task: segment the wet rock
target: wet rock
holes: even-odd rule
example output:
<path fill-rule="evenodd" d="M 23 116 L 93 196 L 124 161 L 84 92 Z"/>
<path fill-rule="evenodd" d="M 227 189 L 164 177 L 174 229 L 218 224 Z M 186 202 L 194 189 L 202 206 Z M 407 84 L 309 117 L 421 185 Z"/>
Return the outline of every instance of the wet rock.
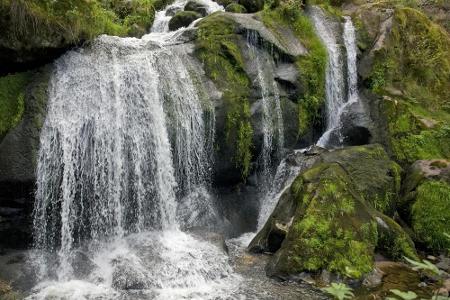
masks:
<path fill-rule="evenodd" d="M 197 12 L 189 11 L 180 11 L 182 12 L 178 12 L 170 19 L 169 24 L 169 29 L 172 31 L 176 30 L 182 27 L 186 27 L 194 21 L 202 17 L 202 15 Z"/>
<path fill-rule="evenodd" d="M 450 161 L 446 160 L 418 160 L 408 170 L 402 188 L 399 204 L 399 211 L 402 217 L 411 227 L 414 232 L 416 241 L 423 244 L 427 247 L 436 250 L 441 250 L 450 247 L 450 240 L 443 234 L 450 231 L 450 202 L 448 201 L 450 193 Z"/>
<path fill-rule="evenodd" d="M 396 194 L 399 189 L 399 167 L 389 159 L 380 145 L 364 146 L 352 147 L 326 152 L 310 157 L 312 164 L 306 165 L 302 172 L 293 183 L 282 195 L 267 223 L 251 242 L 248 249 L 253 252 L 276 252 L 266 267 L 267 275 L 282 278 L 287 278 L 303 271 L 319 271 L 324 270 L 348 275 L 350 270 L 352 276 L 357 278 L 373 270 L 374 251 L 376 247 L 392 247 L 398 251 L 398 255 L 415 255 L 414 245 L 407 235 L 395 221 L 374 210 L 372 205 L 388 210 L 394 200 L 385 196 Z M 377 218 L 381 219 L 389 238 L 383 238 L 378 242 Z M 281 238 L 285 236 L 282 242 L 271 243 L 270 237 Z M 342 267 L 336 268 L 329 268 L 337 264 Z M 342 243 L 338 246 L 334 244 L 338 240 Z M 383 198 L 385 202 L 379 202 L 379 198 Z M 343 264 L 348 261 L 347 269 Z M 303 154 L 304 159 L 309 157 Z"/>
<path fill-rule="evenodd" d="M 190 11 L 199 13 L 202 16 L 206 16 L 207 14 L 207 8 L 202 4 L 198 2 L 194 1 L 190 1 L 185 5 L 184 10 L 185 11 Z"/>
<path fill-rule="evenodd" d="M 230 3 L 225 7 L 225 11 L 233 13 L 247 13 L 247 12 L 246 8 L 242 5 L 237 3 Z"/>

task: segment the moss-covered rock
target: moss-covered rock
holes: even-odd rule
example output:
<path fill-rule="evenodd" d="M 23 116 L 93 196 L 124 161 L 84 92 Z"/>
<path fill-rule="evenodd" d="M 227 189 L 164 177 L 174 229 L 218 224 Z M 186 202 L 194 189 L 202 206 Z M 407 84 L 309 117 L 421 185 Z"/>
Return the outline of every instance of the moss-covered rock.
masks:
<path fill-rule="evenodd" d="M 406 166 L 419 159 L 450 158 L 450 132 L 449 128 L 450 120 L 449 102 L 450 70 L 450 37 L 444 29 L 432 21 L 419 10 L 394 3 L 380 3 L 361 5 L 354 15 L 358 26 L 359 40 L 364 44 L 374 46 L 364 49 L 359 70 L 369 90 L 379 96 L 379 101 L 373 101 L 376 106 L 373 110 L 379 110 L 379 124 L 385 135 L 386 145 L 395 160 Z"/>
<path fill-rule="evenodd" d="M 415 234 L 414 236 L 418 242 L 433 250 L 440 250 L 450 248 L 450 241 L 444 234 L 450 232 L 450 162 L 446 160 L 422 160 L 413 164 L 408 171 L 402 190 L 402 196 L 400 204 L 400 211 L 405 220 L 407 220 Z"/>
<path fill-rule="evenodd" d="M 248 99 L 250 92 L 250 81 L 244 69 L 244 63 L 241 51 L 238 45 L 237 24 L 231 19 L 222 14 L 214 14 L 200 21 L 198 27 L 198 31 L 196 43 L 196 55 L 204 65 L 206 73 L 223 93 L 222 97 L 224 102 L 224 115 L 225 123 L 223 132 L 218 132 L 217 141 L 226 141 L 218 145 L 217 153 L 224 165 L 235 166 L 240 172 L 245 179 L 250 171 L 250 163 L 252 159 L 252 142 L 253 130 L 250 120 L 250 107 Z"/>
<path fill-rule="evenodd" d="M 246 8 L 242 5 L 237 3 L 231 3 L 227 5 L 225 9 L 227 12 L 238 13 L 247 13 L 247 12 Z"/>
<path fill-rule="evenodd" d="M 286 3 L 273 10 L 266 10 L 262 12 L 262 19 L 265 25 L 273 31 L 278 36 L 282 35 L 282 32 L 289 28 L 302 43 L 306 47 L 307 51 L 304 55 L 299 55 L 295 59 L 299 74 L 299 79 L 302 90 L 297 99 L 298 107 L 298 136 L 306 135 L 312 128 L 321 126 L 322 118 L 321 113 L 325 98 L 325 73 L 327 61 L 327 54 L 325 48 L 316 34 L 313 26 L 308 17 L 302 13 L 300 4 L 295 4 Z"/>
<path fill-rule="evenodd" d="M 169 24 L 169 29 L 173 31 L 182 27 L 186 27 L 194 21 L 202 17 L 203 16 L 199 13 L 194 11 L 182 11 L 178 12 L 170 19 Z"/>
<path fill-rule="evenodd" d="M 194 1 L 190 1 L 185 5 L 184 10 L 187 11 L 193 11 L 198 13 L 203 16 L 206 16 L 207 14 L 207 8 L 202 4 L 198 2 Z"/>
<path fill-rule="evenodd" d="M 372 270 L 375 249 L 390 257 L 396 259 L 406 256 L 416 258 L 414 244 L 404 230 L 393 220 L 372 207 L 382 202 L 381 209 L 394 206 L 400 182 L 399 166 L 388 159 L 387 154 L 380 145 L 367 145 L 347 148 L 325 152 L 316 157 L 311 167 L 300 174 L 288 190 L 282 195 L 278 204 L 268 221 L 249 246 L 251 252 L 276 252 L 267 267 L 268 275 L 285 278 L 303 271 L 318 271 L 323 269 L 351 277 L 358 278 Z M 306 158 L 306 166 L 311 165 L 311 158 Z M 385 195 L 390 200 L 385 202 Z M 382 194 L 383 201 L 378 200 Z"/>
<path fill-rule="evenodd" d="M 18 73 L 16 74 L 8 75 L 0 78 L 0 142 L 8 131 L 12 128 L 16 126 L 21 119 L 24 109 L 24 104 L 25 90 L 30 78 L 30 73 Z"/>
<path fill-rule="evenodd" d="M 358 278 L 372 270 L 374 249 L 377 243 L 377 227 L 364 203 L 363 199 L 359 197 L 346 171 L 337 163 L 318 164 L 318 165 L 303 173 L 292 185 L 295 201 L 299 202 L 291 227 L 281 247 L 267 266 L 268 275 L 284 276 L 305 271 L 317 271 L 322 269 Z"/>
<path fill-rule="evenodd" d="M 17 74 L 14 76 L 26 76 L 26 80 L 22 78 L 24 84 L 17 95 L 20 95 L 23 102 L 21 117 L 15 126 L 11 128 L 0 142 L 0 182 L 34 182 L 37 162 L 37 157 L 39 145 L 40 131 L 43 125 L 47 111 L 48 87 L 51 71 L 51 67 L 45 67 L 38 70 L 30 72 L 26 74 Z"/>

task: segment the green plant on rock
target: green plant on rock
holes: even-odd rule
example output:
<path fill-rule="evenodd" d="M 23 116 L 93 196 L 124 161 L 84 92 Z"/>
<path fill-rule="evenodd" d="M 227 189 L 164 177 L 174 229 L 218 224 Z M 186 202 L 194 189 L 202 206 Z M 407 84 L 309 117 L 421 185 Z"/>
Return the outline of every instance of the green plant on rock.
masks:
<path fill-rule="evenodd" d="M 24 104 L 25 90 L 30 78 L 30 73 L 18 73 L 16 74 L 8 75 L 0 78 L 0 139 L 12 128 L 18 124 L 22 117 L 24 110 Z"/>
<path fill-rule="evenodd" d="M 252 157 L 252 145 L 253 130 L 250 120 L 250 105 L 248 100 L 250 91 L 250 81 L 244 70 L 244 62 L 239 48 L 237 44 L 237 36 L 235 33 L 236 24 L 231 19 L 219 14 L 215 14 L 206 18 L 199 23 L 196 54 L 199 59 L 203 62 L 207 75 L 211 78 L 223 93 L 223 98 L 225 102 L 226 114 L 225 135 L 227 143 L 234 149 L 234 157 L 232 158 L 241 171 L 242 176 L 245 180 L 250 171 L 250 165 Z"/>
<path fill-rule="evenodd" d="M 429 272 L 438 276 L 442 274 L 442 271 L 438 268 L 434 264 L 427 260 L 422 260 L 422 262 L 418 261 L 405 257 L 403 258 L 411 265 L 413 270 L 418 271 L 422 271 Z"/>
<path fill-rule="evenodd" d="M 446 232 L 450 232 L 450 204 L 449 200 L 450 190 L 450 185 L 444 181 L 430 180 L 422 184 L 417 189 L 417 193 L 416 200 L 412 207 L 411 213 L 412 217 L 412 227 L 418 238 L 427 244 L 428 247 L 438 250 L 445 249 L 450 247 L 450 240 L 443 234 Z"/>
<path fill-rule="evenodd" d="M 333 296 L 336 299 L 340 300 L 351 299 L 354 297 L 353 290 L 345 284 L 343 283 L 336 283 L 332 282 L 330 287 L 323 288 L 322 290 Z"/>
<path fill-rule="evenodd" d="M 417 294 L 411 291 L 404 292 L 397 289 L 391 289 L 390 292 L 398 297 L 403 300 L 413 300 L 418 298 Z M 397 298 L 387 297 L 386 300 L 398 300 Z"/>
<path fill-rule="evenodd" d="M 292 1 L 281 4 L 277 9 L 271 10 L 267 9 L 262 12 L 263 23 L 269 28 L 277 28 L 281 26 L 290 28 L 296 36 L 308 50 L 307 54 L 296 57 L 295 60 L 300 76 L 300 81 L 304 91 L 298 100 L 299 135 L 303 135 L 313 126 L 321 121 L 320 111 L 323 106 L 325 99 L 325 75 L 327 60 L 327 52 L 321 41 L 316 34 L 313 25 L 308 17 L 302 11 L 299 7 L 299 1 Z"/>

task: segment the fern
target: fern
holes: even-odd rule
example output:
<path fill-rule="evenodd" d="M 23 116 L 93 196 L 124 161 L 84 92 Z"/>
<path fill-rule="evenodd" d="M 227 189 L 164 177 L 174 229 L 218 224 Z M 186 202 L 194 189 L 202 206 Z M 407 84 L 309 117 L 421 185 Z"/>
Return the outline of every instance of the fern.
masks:
<path fill-rule="evenodd" d="M 404 257 L 407 262 L 411 264 L 413 270 L 418 271 L 428 271 L 439 276 L 440 275 L 442 274 L 442 271 L 440 270 L 433 264 L 427 260 L 422 260 L 422 262 L 417 261 Z"/>
<path fill-rule="evenodd" d="M 341 300 L 348 299 L 352 299 L 354 296 L 352 289 L 345 284 L 341 283 L 331 283 L 331 287 L 323 288 L 322 290 L 335 297 L 335 299 Z"/>

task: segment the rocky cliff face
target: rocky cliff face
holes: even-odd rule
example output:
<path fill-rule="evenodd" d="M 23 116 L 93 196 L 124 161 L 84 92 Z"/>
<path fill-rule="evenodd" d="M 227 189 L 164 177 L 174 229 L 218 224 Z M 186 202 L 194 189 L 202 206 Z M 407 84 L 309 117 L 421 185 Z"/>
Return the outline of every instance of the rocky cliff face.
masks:
<path fill-rule="evenodd" d="M 287 188 L 271 216 L 249 247 L 250 251 L 274 253 L 266 269 L 269 275 L 290 279 L 301 272 L 326 270 L 358 279 L 372 270 L 375 252 L 399 260 L 402 256 L 417 257 L 414 243 L 422 249 L 440 251 L 449 245 L 443 232 L 450 232 L 448 162 L 450 155 L 450 108 L 449 104 L 450 64 L 450 39 L 444 17 L 430 17 L 436 9 L 446 14 L 446 5 L 438 8 L 424 4 L 412 7 L 397 2 L 325 1 L 309 1 L 318 5 L 340 26 L 342 15 L 350 15 L 357 29 L 359 94 L 365 108 L 370 139 L 363 130 L 364 139 L 379 144 L 346 148 L 330 151 L 315 149 L 304 154 L 291 154 L 290 162 L 294 165 L 301 161 L 302 168 L 293 184 Z M 274 165 L 285 152 L 314 144 L 324 130 L 325 80 L 327 54 L 300 1 L 267 1 L 264 9 L 259 1 L 223 2 L 231 12 L 218 12 L 202 19 L 180 39 L 200 69 L 198 76 L 214 104 L 215 114 L 214 188 L 218 191 L 221 208 L 229 223 L 248 230 L 254 230 L 259 205 L 257 179 L 261 158 L 265 149 L 264 101 L 278 99 L 282 123 L 272 139 L 284 137 L 282 146 L 272 147 L 268 155 Z M 85 18 L 78 12 L 62 8 L 43 20 L 42 8 L 24 1 L 10 0 L 0 6 L 1 26 L 5 32 L 0 38 L 0 58 L 9 58 L 0 73 L 13 73 L 0 78 L 0 104 L 0 139 L 0 236 L 5 237 L 16 231 L 21 241 L 9 245 L 24 246 L 34 188 L 36 157 L 39 146 L 39 132 L 46 114 L 47 91 L 52 67 L 34 68 L 52 60 L 67 49 L 102 33 L 141 36 L 153 21 L 154 8 L 164 3 L 150 1 L 151 8 L 141 5 L 140 1 L 129 1 L 122 5 L 105 7 L 97 3 L 84 8 L 90 14 L 100 14 L 102 22 L 90 30 L 86 26 L 74 27 Z M 64 9 L 74 15 L 61 31 L 56 25 Z M 18 26 L 16 18 L 21 14 L 27 21 L 22 26 L 37 25 L 32 29 Z M 180 25 L 188 25 L 203 14 L 196 5 L 195 17 Z M 112 19 L 109 10 L 119 17 Z"/>

